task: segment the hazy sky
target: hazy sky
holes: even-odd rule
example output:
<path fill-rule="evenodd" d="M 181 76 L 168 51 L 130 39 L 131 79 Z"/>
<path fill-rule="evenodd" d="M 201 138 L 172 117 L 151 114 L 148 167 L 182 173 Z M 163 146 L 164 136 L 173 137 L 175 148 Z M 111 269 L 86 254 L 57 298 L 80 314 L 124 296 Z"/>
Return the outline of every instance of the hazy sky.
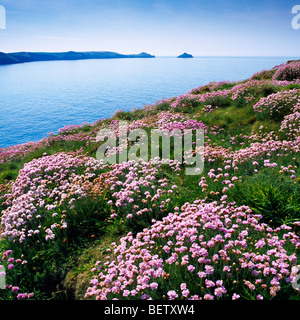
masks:
<path fill-rule="evenodd" d="M 0 30 L 0 51 L 4 52 L 27 51 L 114 51 L 122 53 L 138 53 L 144 51 L 158 56 L 163 55 L 176 55 L 186 52 L 196 55 L 233 56 L 300 56 L 300 30 L 294 30 L 291 25 L 291 21 L 294 16 L 291 12 L 293 6 L 299 4 L 300 0 L 156 0 L 0 0 L 0 5 L 5 6 L 7 26 L 6 30 Z"/>

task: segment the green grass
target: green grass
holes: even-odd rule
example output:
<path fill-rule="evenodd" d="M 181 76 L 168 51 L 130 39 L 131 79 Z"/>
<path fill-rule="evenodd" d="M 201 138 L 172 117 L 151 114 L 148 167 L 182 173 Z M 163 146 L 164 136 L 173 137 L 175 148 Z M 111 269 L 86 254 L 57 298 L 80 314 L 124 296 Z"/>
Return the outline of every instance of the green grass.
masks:
<path fill-rule="evenodd" d="M 277 227 L 283 224 L 291 224 L 294 222 L 299 220 L 300 214 L 300 185 L 289 181 L 291 179 L 287 179 L 275 175 L 271 177 L 267 172 L 261 172 L 253 176 L 249 177 L 235 187 L 235 189 L 229 192 L 229 198 L 240 205 L 248 205 L 254 213 L 262 215 L 263 221 L 272 226 Z"/>

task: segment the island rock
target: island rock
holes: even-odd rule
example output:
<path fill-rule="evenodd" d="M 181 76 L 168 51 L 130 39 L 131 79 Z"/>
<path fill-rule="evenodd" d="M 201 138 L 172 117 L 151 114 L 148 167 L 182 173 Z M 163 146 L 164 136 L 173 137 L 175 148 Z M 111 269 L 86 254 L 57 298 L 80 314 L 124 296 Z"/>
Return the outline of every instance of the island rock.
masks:
<path fill-rule="evenodd" d="M 187 53 L 183 53 L 183 54 L 178 56 L 177 58 L 193 58 L 193 56 L 192 55 Z"/>

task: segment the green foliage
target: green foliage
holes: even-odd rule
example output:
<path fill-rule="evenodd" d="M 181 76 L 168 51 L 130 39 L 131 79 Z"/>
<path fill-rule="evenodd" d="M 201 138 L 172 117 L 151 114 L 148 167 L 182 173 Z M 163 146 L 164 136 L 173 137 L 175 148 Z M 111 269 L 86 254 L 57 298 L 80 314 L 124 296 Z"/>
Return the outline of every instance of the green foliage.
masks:
<path fill-rule="evenodd" d="M 247 205 L 252 209 L 254 213 L 262 215 L 264 222 L 277 227 L 283 224 L 290 224 L 300 219 L 300 190 L 299 185 L 290 182 L 286 179 L 275 175 L 271 177 L 265 171 L 260 173 L 246 178 L 243 182 L 238 184 L 234 189 L 229 192 L 229 198 L 236 202 L 239 204 L 243 204 Z"/>

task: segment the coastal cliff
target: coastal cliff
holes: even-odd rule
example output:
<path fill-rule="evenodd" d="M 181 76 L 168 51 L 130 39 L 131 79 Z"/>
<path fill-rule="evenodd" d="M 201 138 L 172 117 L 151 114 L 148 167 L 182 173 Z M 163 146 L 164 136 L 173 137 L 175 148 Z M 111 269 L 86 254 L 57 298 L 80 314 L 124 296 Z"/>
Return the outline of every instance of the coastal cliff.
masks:
<path fill-rule="evenodd" d="M 293 62 L 255 73 L 250 79 L 236 82 L 224 81 L 207 83 L 180 96 L 161 100 L 154 104 L 128 112 L 118 111 L 110 118 L 80 125 L 69 125 L 39 141 L 0 149 L 0 278 L 6 275 L 6 285 L 0 291 L 0 300 L 68 300 L 72 299 L 81 300 L 180 300 L 260 300 L 287 299 L 300 300 L 300 292 L 294 288 L 299 262 L 300 232 L 300 62 Z M 102 149 L 103 154 L 120 159 L 121 154 L 140 158 L 110 163 L 99 161 Z M 186 174 L 191 165 L 197 165 L 197 155 L 201 155 L 204 166 L 192 175 Z M 186 150 L 186 136 L 195 133 L 194 149 Z M 148 161 L 141 159 L 148 151 L 154 157 Z M 165 158 L 156 157 L 151 150 L 158 150 Z M 201 134 L 205 135 L 202 147 L 198 142 Z M 151 139 L 159 131 L 162 139 Z M 163 152 L 169 150 L 169 161 Z"/>
<path fill-rule="evenodd" d="M 0 65 L 4 65 L 22 63 L 28 62 L 45 61 L 71 60 L 76 60 L 99 59 L 109 59 L 132 58 L 155 58 L 155 56 L 144 52 L 137 54 L 122 54 L 114 52 L 105 51 L 97 52 L 99 51 L 79 52 L 70 51 L 68 52 L 27 52 L 5 53 L 0 53 Z"/>

